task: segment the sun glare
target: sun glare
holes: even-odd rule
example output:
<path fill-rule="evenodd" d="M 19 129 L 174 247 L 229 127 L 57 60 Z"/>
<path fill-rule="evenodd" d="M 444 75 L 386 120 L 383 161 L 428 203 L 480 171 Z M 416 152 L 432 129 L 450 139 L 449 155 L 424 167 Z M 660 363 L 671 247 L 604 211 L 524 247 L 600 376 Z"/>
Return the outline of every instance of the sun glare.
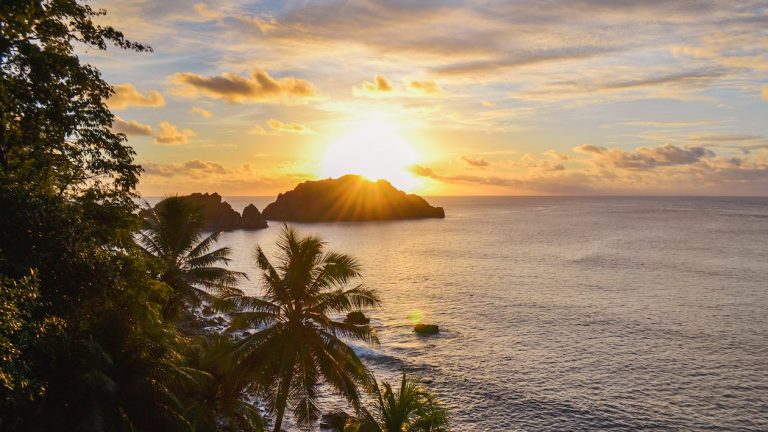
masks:
<path fill-rule="evenodd" d="M 418 162 L 418 155 L 412 146 L 395 132 L 391 126 L 379 121 L 365 121 L 357 123 L 354 129 L 330 144 L 325 153 L 321 166 L 321 173 L 323 177 L 338 177 L 348 174 L 359 174 L 371 180 L 385 179 L 389 181 L 396 187 L 410 192 L 420 184 L 420 180 L 408 171 L 407 167 Z"/>

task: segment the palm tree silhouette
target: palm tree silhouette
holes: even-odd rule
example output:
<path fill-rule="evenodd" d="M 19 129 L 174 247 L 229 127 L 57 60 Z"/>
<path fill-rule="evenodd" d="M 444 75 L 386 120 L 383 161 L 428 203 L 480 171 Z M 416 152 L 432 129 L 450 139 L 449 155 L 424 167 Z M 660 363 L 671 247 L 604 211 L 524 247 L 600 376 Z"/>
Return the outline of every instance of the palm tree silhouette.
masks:
<path fill-rule="evenodd" d="M 161 264 L 159 279 L 167 284 L 172 291 L 165 302 L 162 315 L 167 319 L 178 319 L 182 313 L 205 302 L 213 302 L 218 295 L 223 297 L 241 294 L 236 284 L 239 280 L 246 277 L 245 273 L 232 271 L 216 265 L 229 263 L 230 248 L 226 247 L 210 250 L 218 240 L 220 232 L 213 232 L 203 238 L 204 217 L 199 209 L 180 197 L 169 197 L 153 208 L 147 206 L 144 228 L 138 235 L 139 244 L 148 253 L 158 259 Z"/>
<path fill-rule="evenodd" d="M 231 327 L 235 329 L 256 328 L 261 330 L 245 338 L 241 343 L 242 357 L 240 363 L 243 372 L 261 384 L 266 401 L 275 415 L 274 431 L 280 431 L 286 408 L 291 406 L 293 417 L 302 428 L 309 428 L 317 420 L 319 412 L 317 403 L 320 384 L 324 383 L 343 396 L 356 408 L 360 405 L 360 389 L 370 389 L 375 381 L 368 370 L 345 340 L 355 340 L 378 346 L 378 339 L 372 326 L 346 323 L 337 318 L 344 313 L 380 306 L 380 301 L 375 291 L 360 283 L 348 289 L 347 284 L 360 276 L 360 266 L 355 258 L 345 254 L 326 251 L 324 242 L 314 236 L 302 237 L 294 230 L 285 226 L 277 243 L 279 255 L 276 265 L 271 264 L 261 247 L 256 248 L 256 262 L 263 275 L 263 297 L 235 296 L 228 299 L 229 308 L 240 311 L 233 315 Z"/>
<path fill-rule="evenodd" d="M 433 395 L 421 387 L 418 380 L 409 378 L 403 373 L 400 389 L 394 390 L 389 382 L 383 382 L 381 387 L 376 385 L 374 391 L 375 399 L 369 408 L 363 408 L 359 411 L 358 418 L 350 421 L 345 429 L 346 432 L 448 432 L 450 428 L 446 409 L 439 404 Z"/>

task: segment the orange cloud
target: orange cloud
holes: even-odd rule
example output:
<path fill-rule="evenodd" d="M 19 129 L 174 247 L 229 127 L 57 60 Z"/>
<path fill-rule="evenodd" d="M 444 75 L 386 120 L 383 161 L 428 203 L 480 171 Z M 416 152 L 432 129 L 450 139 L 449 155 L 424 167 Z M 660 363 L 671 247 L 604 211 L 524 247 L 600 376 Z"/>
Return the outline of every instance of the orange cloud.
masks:
<path fill-rule="evenodd" d="M 578 152 L 593 154 L 592 162 L 598 167 L 611 167 L 630 170 L 648 170 L 665 166 L 686 165 L 698 162 L 704 158 L 713 157 L 714 153 L 703 147 L 687 147 L 683 148 L 670 144 L 657 147 L 640 147 L 631 151 L 626 151 L 621 149 L 601 147 L 590 145 L 582 145 L 573 149 Z"/>
<path fill-rule="evenodd" d="M 154 136 L 153 142 L 156 144 L 177 145 L 188 144 L 190 138 L 197 137 L 196 133 L 189 129 L 180 130 L 174 125 L 166 121 L 160 122 L 158 130 Z"/>
<path fill-rule="evenodd" d="M 424 96 L 434 96 L 442 94 L 444 92 L 435 81 L 424 81 L 412 80 L 396 88 L 391 82 L 381 75 L 376 75 L 373 82 L 367 81 L 363 81 L 360 85 L 353 87 L 353 95 L 360 97 L 401 97 Z"/>
<path fill-rule="evenodd" d="M 150 90 L 143 94 L 137 90 L 133 84 L 127 83 L 117 84 L 113 86 L 115 93 L 107 100 L 108 106 L 112 109 L 124 109 L 132 106 L 137 107 L 157 107 L 166 105 L 164 98 L 158 91 Z"/>
<path fill-rule="evenodd" d="M 190 111 L 205 118 L 211 118 L 213 115 L 210 111 L 198 106 L 193 106 Z"/>
<path fill-rule="evenodd" d="M 483 168 L 488 166 L 489 164 L 486 160 L 482 159 L 477 159 L 462 155 L 459 158 L 460 161 L 464 162 L 467 166 L 477 168 Z"/>
<path fill-rule="evenodd" d="M 222 17 L 222 14 L 220 12 L 210 9 L 206 4 L 202 3 L 196 3 L 193 7 L 194 11 L 203 18 L 208 19 L 217 19 Z"/>
<path fill-rule="evenodd" d="M 439 94 L 443 92 L 437 83 L 433 81 L 411 81 L 408 85 L 408 90 L 410 91 L 427 95 L 434 95 Z"/>
<path fill-rule="evenodd" d="M 255 68 L 250 77 L 242 76 L 226 72 L 216 76 L 204 76 L 189 72 L 177 73 L 172 76 L 171 80 L 176 86 L 173 90 L 174 94 L 184 97 L 197 97 L 201 95 L 216 99 L 223 99 L 232 103 L 304 103 L 319 96 L 312 84 L 304 80 L 292 77 L 275 79 L 262 69 Z"/>
<path fill-rule="evenodd" d="M 389 81 L 384 77 L 380 75 L 376 75 L 373 82 L 365 81 L 358 87 L 353 88 L 353 92 L 356 96 L 373 95 L 392 92 L 393 88 Z"/>
<path fill-rule="evenodd" d="M 136 121 L 128 120 L 124 120 L 116 116 L 114 119 L 112 127 L 113 132 L 118 133 L 122 133 L 126 135 L 130 135 L 151 136 L 153 131 L 152 127 L 149 125 L 143 124 Z"/>
<path fill-rule="evenodd" d="M 310 129 L 303 125 L 296 123 L 285 123 L 275 119 L 269 119 L 266 124 L 273 130 L 280 132 L 294 133 L 299 134 L 303 134 L 312 132 Z"/>
<path fill-rule="evenodd" d="M 544 155 L 549 157 L 554 160 L 565 161 L 571 159 L 571 158 L 572 157 L 565 153 L 550 149 L 551 150 L 548 150 L 543 153 Z"/>

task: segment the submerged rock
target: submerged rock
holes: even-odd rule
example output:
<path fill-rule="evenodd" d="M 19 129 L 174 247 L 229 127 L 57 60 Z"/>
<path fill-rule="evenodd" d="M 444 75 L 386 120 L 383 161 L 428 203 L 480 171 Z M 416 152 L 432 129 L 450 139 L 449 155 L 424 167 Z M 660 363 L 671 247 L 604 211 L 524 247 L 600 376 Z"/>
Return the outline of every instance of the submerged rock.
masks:
<path fill-rule="evenodd" d="M 323 414 L 320 421 L 320 428 L 324 430 L 336 432 L 343 432 L 347 421 L 352 417 L 344 411 L 339 410 L 331 413 Z"/>
<path fill-rule="evenodd" d="M 434 324 L 416 324 L 414 327 L 414 332 L 420 335 L 433 335 L 439 333 L 439 326 Z"/>
<path fill-rule="evenodd" d="M 358 325 L 364 325 L 370 323 L 370 319 L 365 316 L 363 312 L 359 311 L 354 311 L 347 314 L 346 317 L 345 322 Z"/>
<path fill-rule="evenodd" d="M 277 199 L 263 210 L 264 217 L 269 220 L 303 222 L 362 221 L 433 218 L 445 218 L 443 207 L 433 207 L 420 196 L 409 194 L 397 189 L 385 180 L 371 181 L 356 175 L 348 175 L 335 179 L 303 182 L 290 191 L 278 195 Z"/>
<path fill-rule="evenodd" d="M 211 231 L 225 231 L 239 229 L 258 229 L 267 228 L 267 221 L 252 203 L 244 209 L 242 216 L 236 211 L 226 201 L 222 201 L 222 197 L 216 193 L 211 194 L 205 193 L 193 193 L 193 194 L 179 197 L 196 207 L 200 208 L 205 220 L 205 229 Z M 156 207 L 163 204 L 164 200 L 154 206 Z M 146 215 L 146 210 L 144 210 L 140 215 Z"/>

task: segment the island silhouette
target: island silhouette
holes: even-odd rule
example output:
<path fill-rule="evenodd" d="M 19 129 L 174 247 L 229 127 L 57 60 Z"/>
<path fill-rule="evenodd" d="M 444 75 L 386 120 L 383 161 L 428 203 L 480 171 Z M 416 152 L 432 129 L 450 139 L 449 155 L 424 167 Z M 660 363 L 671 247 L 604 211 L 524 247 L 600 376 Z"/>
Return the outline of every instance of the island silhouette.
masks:
<path fill-rule="evenodd" d="M 250 204 L 243 210 L 242 215 L 231 207 L 229 203 L 222 200 L 222 197 L 217 193 L 193 193 L 189 195 L 177 196 L 173 197 L 182 200 L 200 212 L 203 219 L 203 229 L 207 231 L 225 231 L 241 229 L 262 229 L 268 227 L 267 221 L 254 205 Z M 141 217 L 146 218 L 149 214 L 149 209 L 142 209 L 140 213 Z M 155 209 L 161 208 L 168 199 L 168 197 L 154 206 Z"/>
<path fill-rule="evenodd" d="M 361 176 L 349 174 L 336 179 L 327 179 L 300 183 L 293 190 L 279 194 L 276 200 L 263 209 L 262 215 L 268 220 L 298 222 L 370 221 L 406 219 L 445 218 L 444 208 L 432 206 L 422 197 L 399 190 L 386 180 L 371 181 Z"/>

